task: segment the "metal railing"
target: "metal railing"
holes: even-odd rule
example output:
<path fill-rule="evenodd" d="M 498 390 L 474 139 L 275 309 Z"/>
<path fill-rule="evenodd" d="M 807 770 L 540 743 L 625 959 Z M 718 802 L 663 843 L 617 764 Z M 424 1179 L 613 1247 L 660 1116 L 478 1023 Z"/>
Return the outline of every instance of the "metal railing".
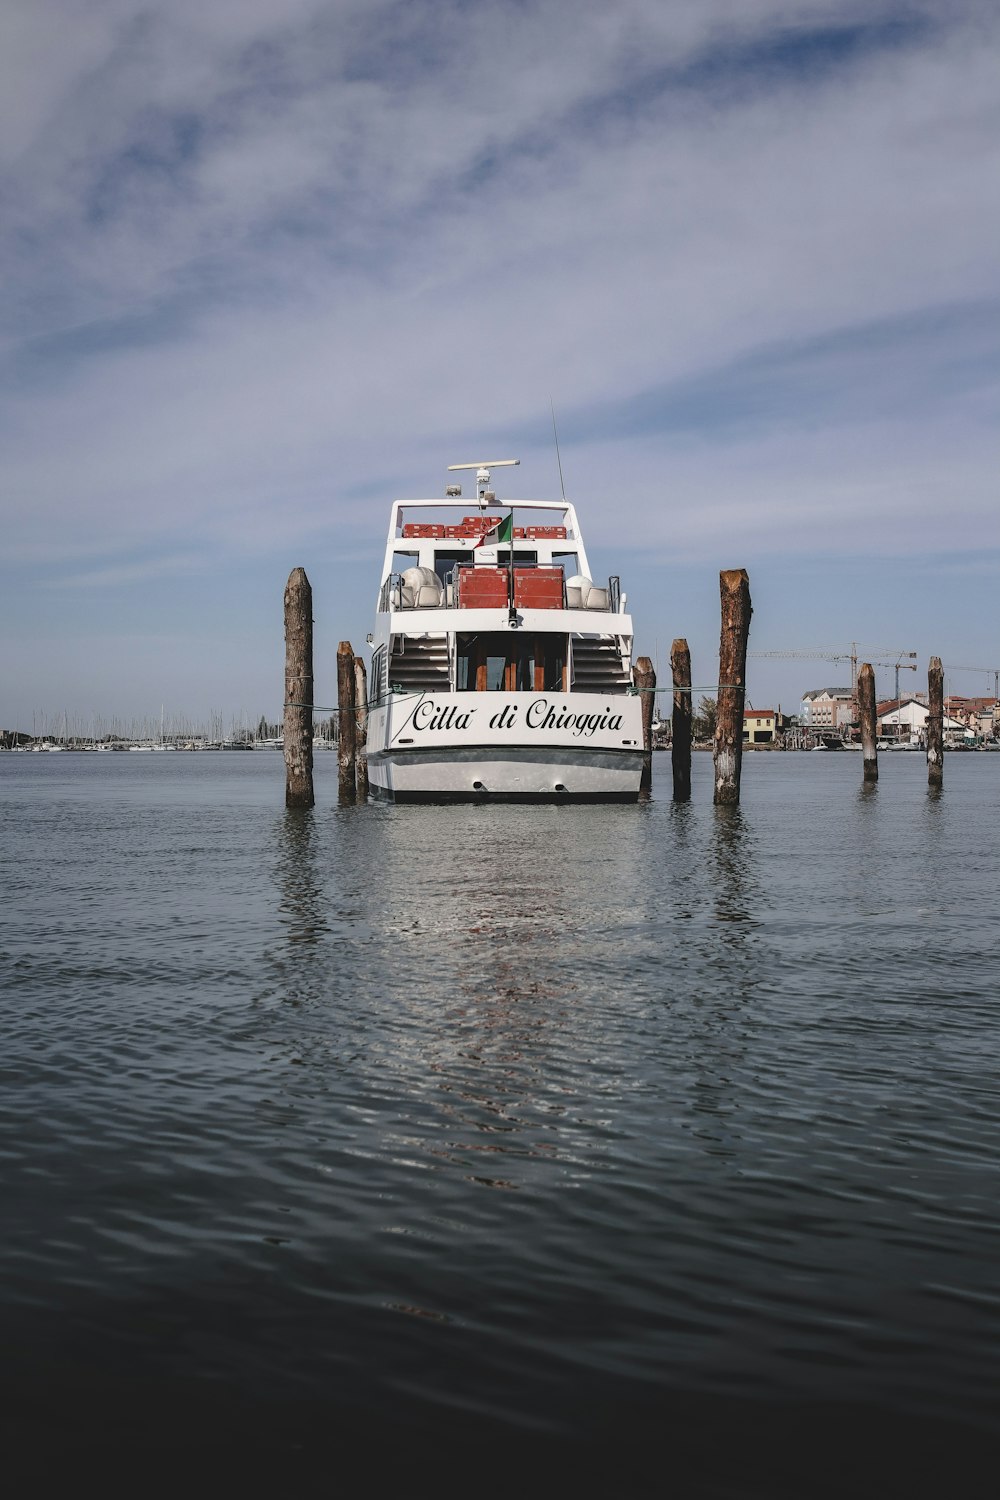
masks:
<path fill-rule="evenodd" d="M 433 603 L 416 603 L 403 597 L 406 586 L 400 573 L 392 573 L 383 582 L 379 598 L 378 609 L 381 614 L 391 610 L 430 609 L 437 608 L 441 609 L 461 607 L 459 566 L 456 567 L 442 577 L 442 590 L 440 598 Z M 621 613 L 621 589 L 619 575 L 611 575 L 608 580 L 606 606 L 591 607 L 594 613 Z M 562 607 L 567 609 L 566 584 L 564 576 L 562 590 Z"/>

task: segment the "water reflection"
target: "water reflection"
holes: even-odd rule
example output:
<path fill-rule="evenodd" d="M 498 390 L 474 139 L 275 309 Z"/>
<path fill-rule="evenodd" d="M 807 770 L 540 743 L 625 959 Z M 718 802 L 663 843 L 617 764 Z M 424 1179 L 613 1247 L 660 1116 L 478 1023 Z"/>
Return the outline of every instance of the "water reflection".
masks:
<path fill-rule="evenodd" d="M 682 854 L 690 848 L 692 834 L 696 824 L 696 810 L 690 800 L 679 802 L 671 800 L 667 811 L 671 836 L 676 850 Z"/>
<path fill-rule="evenodd" d="M 626 933 L 647 927 L 657 894 L 649 879 L 643 820 L 614 808 L 543 810 L 511 807 L 450 810 L 397 809 L 368 852 L 381 869 L 369 914 L 406 985 L 399 998 L 407 1013 L 407 1036 L 435 1098 L 444 1140 L 433 1147 L 483 1185 L 509 1188 L 516 1177 L 509 1162 L 500 1170 L 483 1169 L 482 1153 L 514 1158 L 556 1156 L 569 1148 L 568 1116 L 584 1088 L 593 1108 L 605 1108 L 619 1086 L 607 1029 L 615 1024 L 613 993 L 621 981 Z"/>
<path fill-rule="evenodd" d="M 997 984 L 989 962 L 999 890 L 989 829 L 1000 811 L 1000 757 L 954 757 L 945 798 L 926 795 L 922 768 L 903 756 L 859 805 L 851 766 L 755 756 L 742 810 L 712 810 L 709 760 L 696 767 L 701 802 L 618 812 L 356 809 L 278 817 L 279 781 L 252 757 L 149 757 L 148 777 L 203 776 L 202 802 L 143 805 L 144 848 L 135 849 L 135 803 L 96 839 L 91 803 L 26 806 L 8 903 L 26 931 L 8 964 L 7 1049 L 23 1102 L 6 1135 L 17 1237 L 10 1284 L 19 1308 L 13 1382 L 31 1373 L 33 1429 L 43 1441 L 80 1391 L 97 1390 L 68 1440 L 99 1426 L 110 1403 L 148 1450 L 163 1436 L 128 1397 L 128 1370 L 148 1369 L 160 1412 L 191 1388 L 202 1430 L 227 1454 L 266 1432 L 274 1456 L 316 1451 L 334 1410 L 379 1438 L 386 1417 L 441 1451 L 483 1413 L 482 1453 L 545 1429 L 583 1453 L 595 1433 L 675 1447 L 687 1428 L 703 1462 L 715 1433 L 767 1429 L 759 1472 L 804 1412 L 867 1411 L 872 1432 L 890 1423 L 895 1462 L 936 1412 L 955 1422 L 942 1452 L 996 1427 L 989 1405 L 994 1365 Z M 746 1447 L 735 1443 L 732 1485 L 694 1484 L 696 1493 L 746 1493 Z M 241 777 L 270 777 L 252 808 L 221 805 Z M 123 775 L 96 756 L 63 756 L 65 776 Z M 67 900 L 66 848 L 86 839 L 91 854 Z M 271 1001 L 246 1014 L 245 996 L 266 988 Z"/>
<path fill-rule="evenodd" d="M 758 924 L 753 909 L 760 897 L 760 880 L 757 865 L 761 850 L 748 825 L 745 814 L 740 806 L 715 806 L 713 810 L 713 834 L 709 849 L 709 857 L 713 878 L 716 916 L 720 922 L 753 928 Z M 732 934 L 727 941 L 739 941 L 739 934 Z"/>
<path fill-rule="evenodd" d="M 286 809 L 277 827 L 276 881 L 279 893 L 279 919 L 283 927 L 286 940 L 291 945 L 315 946 L 329 930 L 322 893 L 323 887 L 320 872 L 315 810 L 311 809 Z"/>
<path fill-rule="evenodd" d="M 485 1074 L 488 1093 L 509 1090 L 515 1069 L 523 1076 L 545 1065 L 550 1027 L 561 1028 L 569 1020 L 568 1002 L 575 989 L 571 966 L 566 964 L 566 946 L 580 919 L 576 850 L 563 845 L 558 828 L 549 843 L 522 821 L 513 839 L 503 826 L 478 827 L 474 843 L 466 845 L 464 874 L 437 902 L 437 915 L 456 936 L 436 1035 L 447 1055 L 453 1034 L 461 1037 L 463 1059 Z"/>

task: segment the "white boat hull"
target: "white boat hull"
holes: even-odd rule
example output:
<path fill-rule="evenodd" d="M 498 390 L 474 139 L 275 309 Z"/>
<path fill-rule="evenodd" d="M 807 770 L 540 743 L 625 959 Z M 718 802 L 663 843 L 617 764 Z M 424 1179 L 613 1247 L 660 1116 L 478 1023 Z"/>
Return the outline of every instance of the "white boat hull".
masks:
<path fill-rule="evenodd" d="M 369 779 L 372 795 L 396 801 L 547 801 L 632 802 L 638 799 L 642 752 L 582 750 L 571 756 L 562 750 L 524 749 L 499 750 L 486 746 L 478 748 L 396 751 L 369 758 Z"/>
<path fill-rule="evenodd" d="M 638 799 L 643 759 L 640 703 L 637 698 L 581 695 L 549 695 L 542 711 L 540 694 L 426 694 L 419 713 L 414 717 L 413 702 L 403 699 L 373 713 L 369 723 L 368 750 L 369 785 L 374 796 L 397 801 L 542 801 L 633 802 Z M 463 721 L 472 706 L 487 722 Z"/>

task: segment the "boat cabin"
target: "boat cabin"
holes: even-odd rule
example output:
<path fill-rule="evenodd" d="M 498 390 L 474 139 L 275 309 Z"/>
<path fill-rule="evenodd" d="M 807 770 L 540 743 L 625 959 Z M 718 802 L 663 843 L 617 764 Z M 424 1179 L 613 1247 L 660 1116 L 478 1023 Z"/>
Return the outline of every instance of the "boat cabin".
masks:
<path fill-rule="evenodd" d="M 465 693 L 494 691 L 624 693 L 630 685 L 631 628 L 617 576 L 600 585 L 593 581 L 571 504 L 552 502 L 518 502 L 517 513 L 543 512 L 540 519 L 503 528 L 504 515 L 489 511 L 439 519 L 433 512 L 447 502 L 421 502 L 394 505 L 378 603 L 379 616 L 388 616 L 388 637 L 376 644 L 372 662 L 372 689 L 375 699 L 394 689 Z M 407 518 L 416 509 L 420 519 Z"/>
<path fill-rule="evenodd" d="M 443 499 L 396 501 L 392 505 L 371 644 L 367 736 L 369 778 L 373 794 L 395 801 L 636 802 L 643 779 L 643 700 L 631 693 L 632 624 L 617 577 L 594 580 L 572 505 L 566 501 L 497 501 L 489 470 L 517 466 L 517 459 L 449 466 L 449 471 L 476 470 L 476 500 L 461 501 L 461 485 L 448 482 Z"/>

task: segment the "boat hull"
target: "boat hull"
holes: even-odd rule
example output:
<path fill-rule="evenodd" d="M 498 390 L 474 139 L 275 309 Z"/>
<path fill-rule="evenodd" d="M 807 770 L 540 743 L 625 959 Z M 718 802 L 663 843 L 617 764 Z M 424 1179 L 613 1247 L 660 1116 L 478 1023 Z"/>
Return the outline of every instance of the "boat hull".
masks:
<path fill-rule="evenodd" d="M 643 761 L 641 705 L 637 696 L 572 693 L 463 692 L 394 694 L 371 710 L 368 727 L 368 768 L 370 789 L 376 797 L 397 801 L 542 801 L 633 802 L 638 800 Z"/>
<path fill-rule="evenodd" d="M 637 802 L 642 768 L 642 751 L 580 747 L 430 746 L 417 749 L 391 749 L 369 755 L 369 784 L 373 796 L 398 802 Z"/>

